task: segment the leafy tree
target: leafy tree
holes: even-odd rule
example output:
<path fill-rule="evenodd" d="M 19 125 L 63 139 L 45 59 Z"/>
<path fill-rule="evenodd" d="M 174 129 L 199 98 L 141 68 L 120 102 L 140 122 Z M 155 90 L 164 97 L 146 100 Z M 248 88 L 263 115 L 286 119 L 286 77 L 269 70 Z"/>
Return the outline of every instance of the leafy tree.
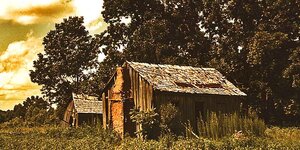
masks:
<path fill-rule="evenodd" d="M 41 125 L 46 123 L 49 117 L 48 112 L 46 109 L 41 109 L 37 107 L 30 106 L 27 111 L 25 117 L 26 123 L 29 125 Z"/>
<path fill-rule="evenodd" d="M 102 12 L 104 19 L 109 25 L 107 29 L 97 37 L 101 44 L 102 52 L 107 56 L 101 64 L 99 71 L 102 77 L 100 78 L 103 82 L 107 81 L 107 75 L 112 73 L 113 68 L 117 65 L 121 65 L 125 60 L 142 62 L 155 63 L 182 64 L 197 66 L 205 65 L 209 57 L 208 53 L 209 47 L 209 42 L 206 40 L 204 32 L 200 31 L 199 23 L 201 18 L 199 15 L 200 11 L 198 8 L 199 2 L 190 0 L 184 1 L 160 1 L 156 0 L 134 1 L 122 0 L 124 1 L 118 1 L 106 0 L 104 3 L 104 11 Z M 130 20 L 126 23 L 124 23 L 124 19 Z"/>
<path fill-rule="evenodd" d="M 46 52 L 38 54 L 38 60 L 34 61 L 34 70 L 30 70 L 30 76 L 32 81 L 42 86 L 41 92 L 42 91 L 51 103 L 58 103 L 58 109 L 64 108 L 71 98 L 72 92 L 85 92 L 88 86 L 83 86 L 82 84 L 90 79 L 89 74 L 84 72 L 90 70 L 96 66 L 97 56 L 98 49 L 97 42 L 89 33 L 86 29 L 83 24 L 83 17 L 69 17 L 68 19 L 64 19 L 62 23 L 55 25 L 55 30 L 51 30 L 43 39 L 44 51 Z"/>
<path fill-rule="evenodd" d="M 57 124 L 58 122 L 57 115 L 56 117 L 56 112 L 49 104 L 49 103 L 42 98 L 38 96 L 30 96 L 32 97 L 28 97 L 23 103 L 23 109 L 25 109 L 23 118 L 25 122 L 25 125 L 34 126 L 42 125 L 47 124 Z"/>
<path fill-rule="evenodd" d="M 13 115 L 8 115 L 4 121 L 8 121 L 13 124 L 20 124 L 17 126 L 25 126 L 23 125 L 30 126 L 36 126 L 46 124 L 57 124 L 58 120 L 56 115 L 56 111 L 50 105 L 50 104 L 41 97 L 37 96 L 33 96 L 29 97 L 21 104 L 16 105 L 12 111 L 7 111 L 6 114 L 11 114 Z"/>
<path fill-rule="evenodd" d="M 14 106 L 13 112 L 13 116 L 16 117 L 23 118 L 24 117 L 26 112 L 26 108 L 24 108 L 22 104 L 18 104 Z"/>
<path fill-rule="evenodd" d="M 287 79 L 288 78 L 292 79 L 293 83 L 292 81 L 292 87 L 297 88 L 299 89 L 300 87 L 300 46 L 297 46 L 299 47 L 295 48 L 289 56 L 289 61 L 292 63 L 289 63 L 289 65 L 286 69 L 284 73 L 284 75 Z M 298 40 L 298 44 L 300 45 L 299 42 Z"/>
<path fill-rule="evenodd" d="M 41 97 L 37 96 L 30 96 L 32 97 L 28 97 L 21 105 L 21 103 L 14 106 L 14 109 L 10 112 L 7 113 L 12 113 L 12 116 L 10 118 L 6 118 L 9 120 L 17 117 L 21 119 L 25 119 L 25 116 L 30 107 L 40 109 L 46 110 L 46 112 L 49 107 L 50 109 L 50 104 Z"/>
<path fill-rule="evenodd" d="M 6 121 L 6 116 L 7 112 L 5 111 L 0 110 L 0 123 L 2 123 Z"/>
<path fill-rule="evenodd" d="M 25 101 L 23 102 L 23 106 L 26 110 L 31 106 L 36 107 L 42 109 L 48 109 L 50 106 L 48 102 L 41 97 L 37 96 L 30 96 L 32 97 L 27 97 Z"/>
<path fill-rule="evenodd" d="M 4 122 L 5 122 L 14 118 L 15 114 L 14 116 L 14 111 L 12 110 L 7 110 L 5 114 L 5 118 Z"/>
<path fill-rule="evenodd" d="M 202 0 L 203 20 L 202 27 L 205 28 L 209 39 L 212 43 L 212 59 L 209 63 L 223 72 L 237 84 L 244 88 L 245 92 L 248 93 L 248 102 L 253 106 L 255 106 L 260 113 L 269 123 L 283 121 L 276 118 L 286 118 L 286 121 L 292 118 L 292 122 L 296 122 L 298 116 L 296 114 L 291 118 L 287 118 L 287 109 L 291 102 L 300 103 L 298 93 L 300 91 L 292 87 L 292 82 L 297 83 L 297 69 L 297 52 L 295 52 L 299 46 L 299 12 L 300 4 L 297 0 L 285 1 L 280 0 L 270 1 L 261 1 L 257 0 L 253 1 L 242 0 L 224 1 L 210 1 Z M 286 74 L 284 78 L 284 71 Z"/>
<path fill-rule="evenodd" d="M 106 31 L 97 36 L 102 48 L 102 52 L 107 56 L 100 66 L 100 80 L 104 82 L 108 81 L 108 76 L 116 65 L 121 65 L 125 60 L 154 63 L 162 63 L 199 66 L 208 66 L 217 68 L 244 91 L 249 95 L 247 103 L 256 108 L 261 117 L 265 118 L 268 123 L 280 123 L 284 117 L 286 121 L 296 122 L 300 116 L 299 77 L 299 26 L 300 22 L 299 15 L 300 2 L 293 0 L 289 1 L 277 0 L 273 1 L 269 0 L 264 1 L 258 0 L 251 1 L 245 0 L 201 0 L 197 1 L 187 0 L 157 0 L 133 1 L 125 0 L 119 1 L 105 0 L 103 15 L 105 20 L 109 25 Z M 124 19 L 129 19 L 128 23 L 124 23 Z"/>

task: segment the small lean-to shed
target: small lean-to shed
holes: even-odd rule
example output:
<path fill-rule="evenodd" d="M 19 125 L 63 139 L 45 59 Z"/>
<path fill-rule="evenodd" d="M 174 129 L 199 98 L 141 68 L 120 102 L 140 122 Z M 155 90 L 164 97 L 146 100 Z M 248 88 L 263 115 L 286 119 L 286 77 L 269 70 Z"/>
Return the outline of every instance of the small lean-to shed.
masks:
<path fill-rule="evenodd" d="M 227 113 L 238 112 L 240 109 L 240 105 L 243 98 L 246 94 L 241 91 L 225 78 L 220 72 L 213 68 L 198 68 L 189 66 L 167 65 L 154 64 L 131 62 L 125 62 L 123 67 L 118 67 L 116 71 L 104 89 L 102 94 L 103 108 L 103 124 L 104 128 L 111 128 L 123 135 L 126 133 L 132 134 L 136 128 L 130 120 L 129 111 L 133 108 L 137 108 L 141 110 L 148 110 L 152 108 L 159 110 L 161 105 L 169 102 L 174 104 L 178 109 L 181 115 L 181 121 L 185 122 L 189 121 L 195 128 L 196 120 L 200 114 L 213 111 L 216 112 Z"/>
<path fill-rule="evenodd" d="M 89 125 L 93 125 L 99 122 L 102 122 L 102 101 L 98 101 L 98 97 L 90 96 L 82 94 L 74 94 L 73 92 L 72 96 L 72 100 L 69 104 L 64 114 L 64 126 L 72 126 L 77 127 L 84 123 L 88 124 Z"/>

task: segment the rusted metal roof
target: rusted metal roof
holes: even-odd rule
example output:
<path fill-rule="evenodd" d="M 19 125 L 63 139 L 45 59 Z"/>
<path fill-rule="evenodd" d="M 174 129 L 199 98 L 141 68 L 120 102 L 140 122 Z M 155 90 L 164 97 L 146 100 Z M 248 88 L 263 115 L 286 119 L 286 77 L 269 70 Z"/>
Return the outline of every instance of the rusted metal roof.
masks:
<path fill-rule="evenodd" d="M 97 97 L 85 95 L 83 94 L 74 94 L 73 92 L 72 97 L 73 95 L 74 106 L 78 114 L 79 113 L 91 113 L 102 114 L 102 101 L 99 101 Z"/>
<path fill-rule="evenodd" d="M 200 68 L 188 66 L 168 65 L 154 64 L 131 62 L 126 62 L 129 66 L 139 73 L 139 75 L 151 84 L 155 90 L 173 92 L 186 93 L 205 94 L 224 95 L 245 96 L 247 95 L 236 87 L 223 76 L 220 72 L 213 68 Z"/>

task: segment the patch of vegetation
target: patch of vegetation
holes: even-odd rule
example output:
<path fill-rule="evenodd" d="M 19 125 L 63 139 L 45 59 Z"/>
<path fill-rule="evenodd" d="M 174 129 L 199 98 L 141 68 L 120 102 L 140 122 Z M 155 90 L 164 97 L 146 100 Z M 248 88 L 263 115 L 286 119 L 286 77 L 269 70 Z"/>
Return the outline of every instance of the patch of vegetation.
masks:
<path fill-rule="evenodd" d="M 103 129 L 99 127 L 91 127 L 87 126 L 78 128 L 65 128 L 49 126 L 43 127 L 35 127 L 31 128 L 25 127 L 13 128 L 0 128 L 0 149 L 75 149 L 146 149 L 170 149 L 174 150 L 191 149 L 242 149 L 246 150 L 259 149 L 300 149 L 300 139 L 299 135 L 300 129 L 296 128 L 282 128 L 274 127 L 266 129 L 265 136 L 244 135 L 244 137 L 237 137 L 234 135 L 228 136 L 214 140 L 201 137 L 199 138 L 192 138 L 172 136 L 168 135 L 161 137 L 157 140 L 148 140 L 137 138 L 126 137 L 125 139 L 121 140 L 117 134 L 111 131 Z"/>
<path fill-rule="evenodd" d="M 214 112 L 207 114 L 205 119 L 200 116 L 199 120 L 197 122 L 197 127 L 199 135 L 203 137 L 211 138 L 216 139 L 236 133 L 235 135 L 238 136 L 242 137 L 244 134 L 251 135 L 253 134 L 257 136 L 263 136 L 266 129 L 266 126 L 263 120 L 258 118 L 257 116 L 251 117 L 245 116 L 241 116 L 236 113 L 232 114 L 218 114 Z"/>
<path fill-rule="evenodd" d="M 114 133 L 110 131 L 105 131 L 101 128 L 93 127 L 88 127 L 88 126 L 80 128 L 69 128 L 53 127 L 50 126 L 46 127 L 39 127 L 29 128 L 23 127 L 21 128 L 1 129 L 0 138 L 0 149 L 113 149 L 114 145 L 120 142 L 119 136 Z"/>
<path fill-rule="evenodd" d="M 132 109 L 130 112 L 130 119 L 137 124 L 138 128 L 139 129 L 135 132 L 137 137 L 141 138 L 142 139 L 146 139 L 148 135 L 148 134 L 153 127 L 157 122 L 156 116 L 157 118 L 158 114 L 155 111 L 155 109 L 153 109 L 145 111 L 136 109 Z"/>
<path fill-rule="evenodd" d="M 172 134 L 173 131 L 174 133 L 177 128 L 177 131 L 179 127 L 175 125 L 179 125 L 180 119 L 179 121 L 178 117 L 180 114 L 177 107 L 171 103 L 167 103 L 162 105 L 161 106 L 159 110 L 160 118 L 160 127 L 162 131 L 161 132 L 162 135 L 168 134 Z"/>

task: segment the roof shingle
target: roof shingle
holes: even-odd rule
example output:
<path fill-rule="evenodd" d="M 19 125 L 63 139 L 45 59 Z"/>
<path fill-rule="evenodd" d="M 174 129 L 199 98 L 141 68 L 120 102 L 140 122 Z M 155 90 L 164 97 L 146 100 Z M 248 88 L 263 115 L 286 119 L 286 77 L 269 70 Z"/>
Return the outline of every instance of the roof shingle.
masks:
<path fill-rule="evenodd" d="M 73 92 L 73 96 L 74 106 L 75 108 L 78 113 L 91 113 L 102 114 L 102 101 L 99 101 L 97 97 L 85 95 L 83 94 L 74 94 Z"/>

